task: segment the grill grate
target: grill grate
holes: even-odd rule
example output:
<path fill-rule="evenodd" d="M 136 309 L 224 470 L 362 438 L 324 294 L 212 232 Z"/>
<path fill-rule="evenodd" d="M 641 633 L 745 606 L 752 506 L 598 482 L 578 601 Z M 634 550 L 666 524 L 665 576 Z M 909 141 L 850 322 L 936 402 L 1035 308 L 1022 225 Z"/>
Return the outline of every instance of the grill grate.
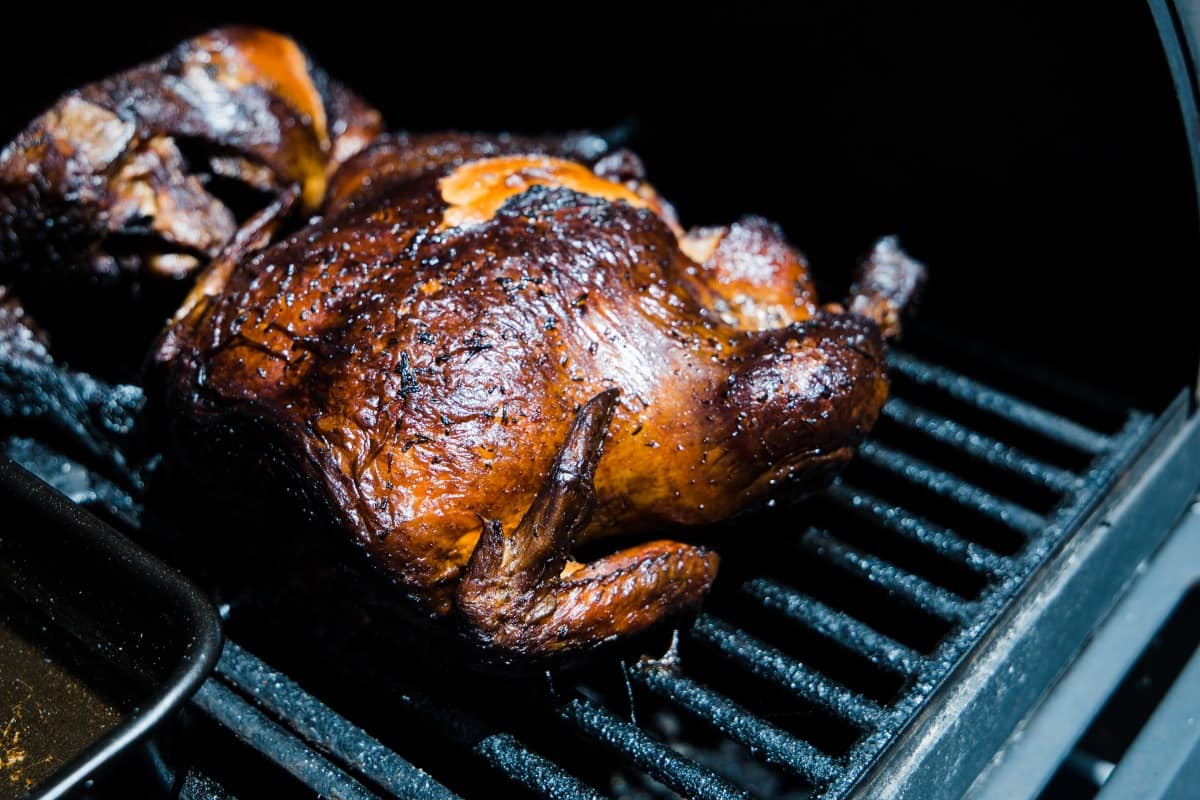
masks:
<path fill-rule="evenodd" d="M 555 676 L 431 681 L 396 658 L 331 642 L 333 653 L 317 658 L 311 642 L 336 640 L 336 633 L 295 631 L 291 646 L 230 626 L 231 635 L 285 669 L 278 672 L 239 644 L 228 643 L 215 675 L 193 701 L 202 713 L 322 796 L 351 798 L 492 797 L 499 777 L 528 796 L 559 799 L 609 796 L 727 798 L 762 796 L 843 798 L 922 707 L 1034 571 L 1100 503 L 1150 432 L 1152 417 L 1134 413 L 1107 435 L 909 353 L 892 353 L 893 394 L 876 434 L 841 480 L 802 509 L 803 526 L 781 513 L 741 522 L 736 537 L 722 539 L 723 573 L 716 592 L 665 659 L 622 663 L 623 679 L 614 689 L 588 670 Z M 217 783 L 202 774 L 187 784 L 189 798 L 225 797 Z M 697 730 L 712 735 L 699 744 Z"/>
<path fill-rule="evenodd" d="M 528 706 L 530 716 L 589 744 L 589 759 L 600 749 L 651 780 L 637 790 L 648 796 L 743 798 L 765 790 L 632 712 L 634 689 L 724 737 L 788 778 L 779 784 L 797 797 L 841 798 L 910 720 L 1034 570 L 1099 502 L 1150 429 L 1150 417 L 1132 413 L 1118 432 L 1109 436 L 907 353 L 892 354 L 895 395 L 884 411 L 886 430 L 862 447 L 858 463 L 813 505 L 818 524 L 790 531 L 784 519 L 764 524 L 762 544 L 741 561 L 730 559 L 719 592 L 684 634 L 679 659 L 633 663 L 626 671 L 630 708 L 622 708 L 620 693 L 595 691 L 583 684 L 542 690 Z M 216 677 L 195 702 L 245 740 L 258 745 L 311 788 L 333 797 L 452 797 L 456 795 L 238 646 L 230 643 Z M 595 776 L 577 777 L 559 748 L 526 744 L 493 714 L 458 707 L 423 687 L 402 685 L 375 672 L 366 681 L 446 739 L 539 798 L 602 798 Z M 764 711 L 763 685 L 813 718 L 788 725 L 787 714 Z M 958 404 L 989 425 L 986 434 L 923 404 L 940 409 Z M 1021 430 L 1041 455 L 1034 455 L 993 432 Z M 270 727 L 297 735 L 300 752 L 269 738 Z M 1037 488 L 1052 498 L 1040 512 L 1023 502 Z M 1075 471 L 1050 461 L 1087 463 Z M 345 781 L 343 789 L 330 788 L 330 775 Z M 1058 460 L 1043 457 L 1060 449 L 1071 451 Z M 825 725 L 846 735 L 821 735 Z M 764 552 L 774 567 L 763 569 Z"/>
<path fill-rule="evenodd" d="M 301 689 L 298 685 L 233 643 L 228 643 L 217 666 L 217 680 L 208 681 L 193 700 L 201 709 L 273 759 L 280 766 L 322 794 L 329 794 L 337 787 L 341 796 L 372 799 L 373 795 L 340 768 L 307 746 L 327 753 L 394 796 L 447 800 L 455 796 L 421 771 Z M 301 742 L 263 714 L 265 710 L 305 739 Z M 230 686 L 246 693 L 262 710 L 238 697 Z"/>

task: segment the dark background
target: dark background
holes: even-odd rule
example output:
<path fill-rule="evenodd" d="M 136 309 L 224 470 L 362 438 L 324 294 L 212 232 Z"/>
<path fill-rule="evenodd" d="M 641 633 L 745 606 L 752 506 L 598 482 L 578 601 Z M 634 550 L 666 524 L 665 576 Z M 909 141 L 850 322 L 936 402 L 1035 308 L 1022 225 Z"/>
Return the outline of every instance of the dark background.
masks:
<path fill-rule="evenodd" d="M 769 9 L 737 1 L 713 11 L 685 11 L 670 19 L 650 18 L 653 4 L 496 5 L 486 12 L 457 4 L 335 3 L 322 11 L 305 4 L 103 5 L 87 16 L 54 4 L 10 19 L 0 62 L 6 81 L 0 127 L 5 139 L 64 90 L 161 52 L 178 40 L 214 25 L 238 21 L 267 25 L 296 35 L 321 65 L 382 108 L 391 128 L 543 131 L 632 125 L 632 139 L 660 190 L 677 205 L 686 224 L 720 223 L 751 211 L 776 219 L 810 258 L 831 299 L 843 292 L 853 263 L 879 234 L 895 233 L 933 272 L 915 343 L 961 365 L 1002 360 L 1008 386 L 1039 382 L 1046 373 L 1056 376 L 1055 392 L 1102 404 L 1131 402 L 1156 410 L 1195 379 L 1200 334 L 1195 311 L 1200 280 L 1198 217 L 1179 108 L 1147 6 L 1141 1 L 1056 8 L 1044 3 L 960 4 L 950 9 L 834 0 Z"/>

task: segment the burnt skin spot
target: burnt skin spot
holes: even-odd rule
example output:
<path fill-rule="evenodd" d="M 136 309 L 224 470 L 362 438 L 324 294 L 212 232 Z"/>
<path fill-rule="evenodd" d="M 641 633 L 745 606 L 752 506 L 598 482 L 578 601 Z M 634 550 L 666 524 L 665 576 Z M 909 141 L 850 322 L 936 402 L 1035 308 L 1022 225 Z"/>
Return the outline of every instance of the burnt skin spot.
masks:
<path fill-rule="evenodd" d="M 401 397 L 407 397 L 417 393 L 419 389 L 419 385 L 409 360 L 409 356 L 407 351 L 402 351 L 399 363 L 396 370 L 401 379 L 401 384 L 399 392 Z"/>

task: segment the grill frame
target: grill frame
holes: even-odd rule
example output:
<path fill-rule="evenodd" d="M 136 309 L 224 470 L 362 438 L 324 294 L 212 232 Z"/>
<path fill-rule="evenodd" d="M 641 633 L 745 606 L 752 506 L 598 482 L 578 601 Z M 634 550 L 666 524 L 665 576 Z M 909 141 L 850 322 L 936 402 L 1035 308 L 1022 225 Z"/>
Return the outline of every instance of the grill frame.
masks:
<path fill-rule="evenodd" d="M 869 767 L 848 797 L 924 797 L 948 791 L 953 797 L 965 793 L 1023 718 L 1036 706 L 1097 625 L 1117 603 L 1145 560 L 1158 550 L 1194 498 L 1200 482 L 1200 416 L 1191 414 L 1192 394 L 1185 390 L 1155 423 L 1145 445 L 1106 504 L 1087 514 L 1078 532 L 1034 574 L 1025 590 L 1006 608 L 991 630 L 910 725 L 901 744 Z"/>
<path fill-rule="evenodd" d="M 1185 719 L 1194 713 L 1200 653 L 1188 649 L 1200 631 L 1188 630 L 1200 591 L 1200 504 L 1193 504 L 1168 538 L 1133 580 L 1130 588 L 1096 630 L 1047 698 L 1023 721 L 1019 735 L 1010 739 L 970 788 L 970 800 L 1050 799 L 1065 786 L 1094 792 L 1101 800 L 1125 797 L 1155 798 L 1186 797 L 1194 783 L 1200 732 Z"/>

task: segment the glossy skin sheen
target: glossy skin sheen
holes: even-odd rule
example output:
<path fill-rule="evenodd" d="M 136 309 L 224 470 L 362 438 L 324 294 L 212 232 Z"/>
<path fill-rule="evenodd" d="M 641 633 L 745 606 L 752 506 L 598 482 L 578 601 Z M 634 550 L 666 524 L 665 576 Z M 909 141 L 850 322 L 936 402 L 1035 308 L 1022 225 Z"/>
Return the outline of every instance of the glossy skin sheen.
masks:
<path fill-rule="evenodd" d="M 706 524 L 821 485 L 845 462 L 874 422 L 887 394 L 880 321 L 891 326 L 917 283 L 921 267 L 884 244 L 866 264 L 852 313 L 818 306 L 803 259 L 762 219 L 685 234 L 628 152 L 607 153 L 590 137 L 550 141 L 453 135 L 384 137 L 347 162 L 331 181 L 323 215 L 299 231 L 263 248 L 281 209 L 264 211 L 230 250 L 210 266 L 157 348 L 168 418 L 194 440 L 229 431 L 260 440 L 384 569 L 433 614 L 459 613 L 482 642 L 507 652 L 534 655 L 579 650 L 640 630 L 701 598 L 716 574 L 715 554 L 672 541 L 651 541 L 584 565 L 568 560 L 571 546 L 601 537 Z M 890 252 L 897 266 L 892 281 L 874 277 Z"/>

